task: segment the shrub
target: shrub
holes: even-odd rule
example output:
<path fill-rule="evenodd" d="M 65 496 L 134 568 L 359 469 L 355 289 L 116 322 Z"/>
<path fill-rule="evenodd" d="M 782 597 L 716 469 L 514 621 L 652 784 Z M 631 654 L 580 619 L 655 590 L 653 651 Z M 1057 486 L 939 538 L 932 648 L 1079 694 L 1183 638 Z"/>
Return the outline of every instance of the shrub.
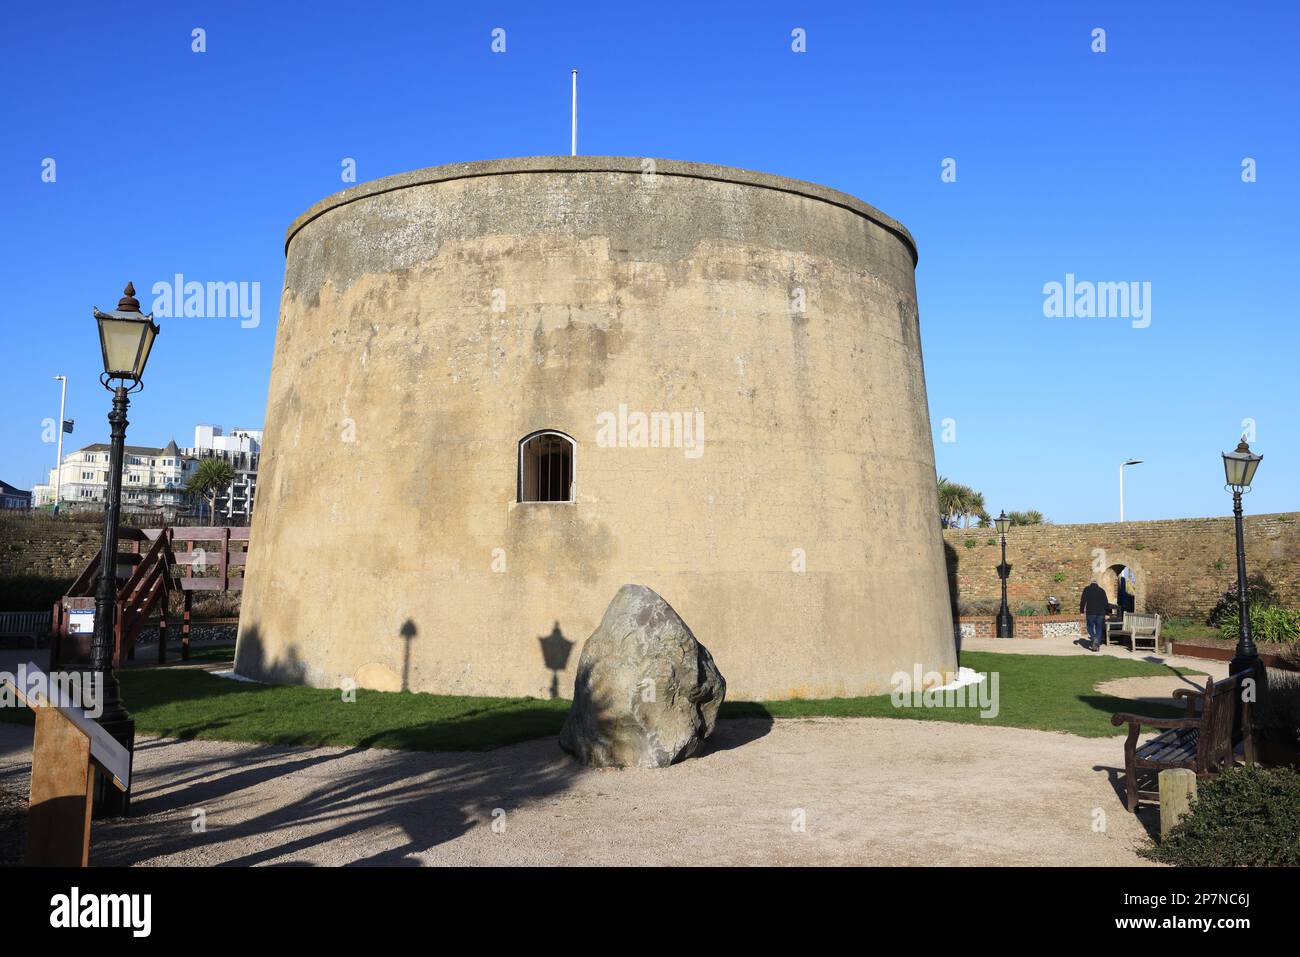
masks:
<path fill-rule="evenodd" d="M 239 617 L 241 592 L 209 592 L 207 593 L 198 593 L 193 601 L 192 610 L 195 617 Z"/>
<path fill-rule="evenodd" d="M 978 544 L 976 539 L 972 538 L 967 538 L 964 543 L 964 546 L 969 549 L 974 547 Z"/>
<path fill-rule="evenodd" d="M 1191 810 L 1160 845 L 1143 849 L 1139 852 L 1146 858 L 1168 864 L 1184 866 L 1300 866 L 1300 772 L 1285 767 L 1271 768 L 1249 766 L 1230 770 L 1198 784 L 1198 796 Z"/>
<path fill-rule="evenodd" d="M 1279 598 L 1275 588 L 1264 575 L 1247 576 L 1246 584 L 1248 601 L 1252 607 L 1259 607 L 1278 604 Z M 1223 593 L 1207 617 L 1207 624 L 1218 628 L 1230 613 L 1235 614 L 1238 609 L 1238 598 L 1235 578 Z"/>
<path fill-rule="evenodd" d="M 1146 612 L 1159 614 L 1164 619 L 1174 618 L 1183 607 L 1183 597 L 1170 582 L 1153 582 L 1147 589 L 1144 608 Z"/>
<path fill-rule="evenodd" d="M 1033 604 L 1023 604 L 1018 607 L 1015 614 L 1020 617 L 1032 617 L 1045 614 L 1044 610 Z"/>
<path fill-rule="evenodd" d="M 1252 606 L 1250 613 L 1253 640 L 1283 644 L 1291 644 L 1300 641 L 1300 611 L 1292 611 L 1278 607 L 1265 605 L 1258 607 Z M 1224 639 L 1235 640 L 1240 636 L 1240 619 L 1235 609 L 1223 619 L 1219 627 L 1221 635 Z"/>
<path fill-rule="evenodd" d="M 1066 574 L 1062 572 L 1058 572 L 1053 575 L 1053 582 L 1060 583 L 1066 580 Z"/>

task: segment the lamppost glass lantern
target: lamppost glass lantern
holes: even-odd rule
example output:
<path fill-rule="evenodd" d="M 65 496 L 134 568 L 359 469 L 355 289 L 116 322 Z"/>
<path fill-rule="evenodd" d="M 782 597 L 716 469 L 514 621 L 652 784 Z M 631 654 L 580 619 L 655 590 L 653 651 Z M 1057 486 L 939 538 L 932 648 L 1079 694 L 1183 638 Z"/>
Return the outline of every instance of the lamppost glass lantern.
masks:
<path fill-rule="evenodd" d="M 1257 468 L 1263 456 L 1251 452 L 1244 435 L 1234 452 L 1224 452 L 1222 455 L 1227 485 L 1235 490 L 1244 490 L 1250 486 Z"/>
<path fill-rule="evenodd" d="M 1005 535 L 1010 525 L 1010 520 L 1003 510 L 998 517 L 994 521 L 995 527 L 1000 535 Z"/>
<path fill-rule="evenodd" d="M 141 381 L 154 341 L 160 329 L 150 316 L 141 314 L 138 300 L 134 298 L 133 283 L 128 283 L 116 310 L 105 312 L 95 309 L 94 315 L 98 323 L 103 361 L 105 383 L 115 379 L 137 383 Z"/>

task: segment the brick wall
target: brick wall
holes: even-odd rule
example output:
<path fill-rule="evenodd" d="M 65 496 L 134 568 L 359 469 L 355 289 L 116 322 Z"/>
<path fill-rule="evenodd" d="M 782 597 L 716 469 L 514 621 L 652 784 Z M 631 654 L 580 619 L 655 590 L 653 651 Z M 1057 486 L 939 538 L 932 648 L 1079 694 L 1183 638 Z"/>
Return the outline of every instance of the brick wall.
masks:
<path fill-rule="evenodd" d="M 996 619 L 992 616 L 963 616 L 959 619 L 958 630 L 961 638 L 975 638 L 986 639 L 996 637 Z"/>
<path fill-rule="evenodd" d="M 98 551 L 102 543 L 103 527 L 98 521 L 94 523 L 29 517 L 0 516 L 0 575 L 40 575 L 73 580 Z"/>
<path fill-rule="evenodd" d="M 1066 613 L 1077 610 L 1080 592 L 1094 574 L 1114 594 L 1114 566 L 1128 566 L 1135 574 L 1137 611 L 1146 610 L 1148 597 L 1163 613 L 1203 617 L 1224 590 L 1235 583 L 1235 536 L 1232 517 L 1112 523 L 1012 527 L 1007 537 L 1007 561 L 1012 566 L 1007 596 L 1013 615 L 1022 604 L 1043 605 L 1048 596 L 1058 596 Z M 1248 573 L 1268 576 L 1288 606 L 1300 608 L 1300 513 L 1246 516 L 1244 528 Z M 997 568 L 1001 556 L 995 529 L 972 528 L 944 530 L 950 577 L 960 609 L 966 612 L 971 602 L 996 602 L 1000 596 Z"/>
<path fill-rule="evenodd" d="M 1042 605 L 1050 594 L 1061 598 L 1063 611 L 1074 612 L 1080 592 L 1093 574 L 1094 558 L 1101 568 L 1127 564 L 1136 574 L 1138 610 L 1145 610 L 1148 593 L 1154 588 L 1157 599 L 1172 596 L 1174 613 L 1202 617 L 1222 591 L 1235 581 L 1235 543 L 1231 517 L 1136 522 L 1013 527 L 1008 534 L 1008 561 L 1013 568 L 1007 591 L 1013 614 L 1025 603 Z M 0 515 L 0 577 L 31 576 L 69 584 L 99 549 L 102 529 L 99 524 Z M 1248 572 L 1267 575 L 1290 607 L 1300 608 L 1300 514 L 1246 516 L 1245 531 Z M 996 602 L 1000 596 L 996 568 L 1000 558 L 994 529 L 947 529 L 944 533 L 951 583 L 955 583 L 959 604 L 977 601 Z"/>
<path fill-rule="evenodd" d="M 1036 639 L 1046 637 L 1082 637 L 1087 635 L 1085 618 L 1080 615 L 1037 615 L 1014 617 L 1014 637 Z M 976 615 L 960 617 L 958 627 L 962 638 L 993 638 L 997 636 L 995 616 Z"/>
<path fill-rule="evenodd" d="M 103 527 L 97 523 L 22 516 L 0 515 L 0 610 L 47 610 L 75 579 L 98 552 L 102 543 Z"/>

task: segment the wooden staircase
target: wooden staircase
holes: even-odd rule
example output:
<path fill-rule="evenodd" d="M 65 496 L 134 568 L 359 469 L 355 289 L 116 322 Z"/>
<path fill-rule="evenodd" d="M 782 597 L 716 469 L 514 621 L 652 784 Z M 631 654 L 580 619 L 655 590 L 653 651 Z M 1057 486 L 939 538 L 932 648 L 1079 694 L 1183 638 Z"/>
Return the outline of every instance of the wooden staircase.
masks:
<path fill-rule="evenodd" d="M 172 591 L 184 595 L 181 629 L 181 658 L 188 659 L 193 596 L 196 592 L 241 591 L 250 535 L 249 527 L 212 526 L 208 527 L 177 526 L 152 529 L 120 528 L 119 544 L 130 544 L 131 551 L 119 551 L 113 657 L 115 669 L 125 659 L 133 659 L 137 636 L 156 614 L 159 630 L 158 663 L 166 661 L 167 615 Z M 97 552 L 66 594 L 54 607 L 51 628 L 50 668 L 90 664 L 93 635 L 71 630 L 77 612 L 93 611 L 101 558 Z"/>
<path fill-rule="evenodd" d="M 164 660 L 167 629 L 167 611 L 172 590 L 176 588 L 176 563 L 171 544 L 172 528 L 161 529 L 153 540 L 140 529 L 123 528 L 119 532 L 119 541 L 133 544 L 132 552 L 118 552 L 117 565 L 118 569 L 113 647 L 113 666 L 118 668 L 124 659 L 133 659 L 136 638 L 152 616 L 157 615 L 159 631 L 159 659 Z M 67 665 L 90 663 L 93 636 L 70 631 L 71 619 L 76 611 L 93 610 L 102 557 L 102 549 L 91 560 L 53 611 L 50 663 L 51 670 Z M 131 571 L 124 579 L 121 572 L 124 566 Z"/>

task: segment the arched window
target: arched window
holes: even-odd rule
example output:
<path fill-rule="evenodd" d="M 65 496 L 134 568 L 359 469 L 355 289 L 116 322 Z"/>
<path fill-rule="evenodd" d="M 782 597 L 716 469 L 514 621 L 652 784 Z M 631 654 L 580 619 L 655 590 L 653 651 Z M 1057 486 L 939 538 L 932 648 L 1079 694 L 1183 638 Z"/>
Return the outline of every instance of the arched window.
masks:
<path fill-rule="evenodd" d="M 519 444 L 518 479 L 518 502 L 572 502 L 575 441 L 566 434 L 551 430 L 541 430 L 524 437 Z"/>

